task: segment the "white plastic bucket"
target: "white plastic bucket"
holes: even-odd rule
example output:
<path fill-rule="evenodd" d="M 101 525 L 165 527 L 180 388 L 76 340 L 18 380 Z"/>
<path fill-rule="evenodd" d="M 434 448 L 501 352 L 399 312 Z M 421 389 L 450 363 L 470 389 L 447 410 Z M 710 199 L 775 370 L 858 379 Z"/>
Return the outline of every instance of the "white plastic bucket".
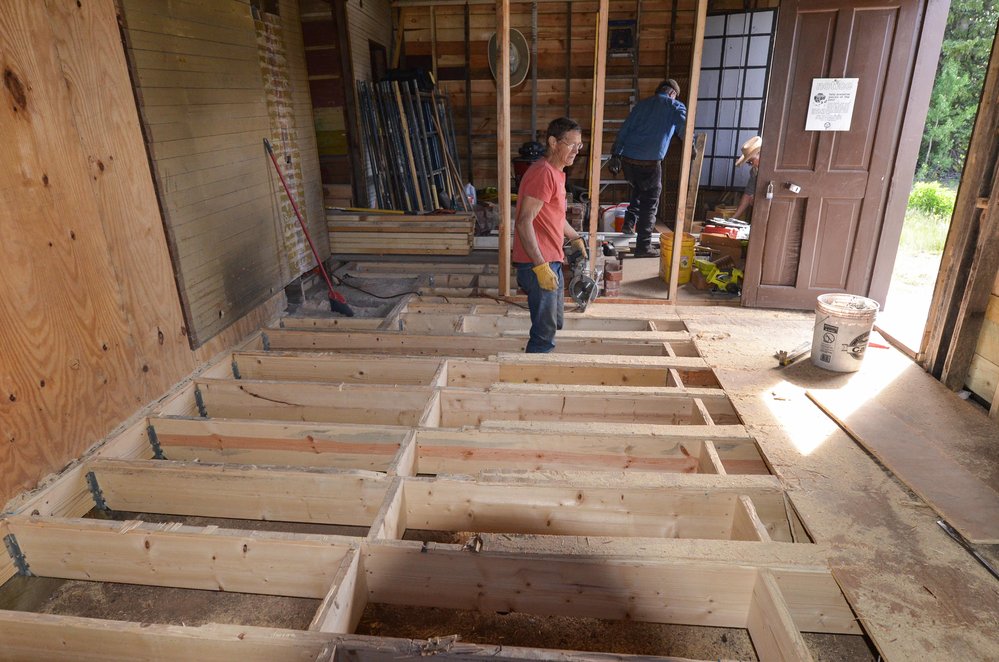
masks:
<path fill-rule="evenodd" d="M 864 356 L 879 307 L 878 302 L 867 298 L 848 294 L 833 293 L 821 295 L 817 298 L 815 323 L 811 356 L 814 365 L 838 372 L 853 372 L 859 370 Z"/>

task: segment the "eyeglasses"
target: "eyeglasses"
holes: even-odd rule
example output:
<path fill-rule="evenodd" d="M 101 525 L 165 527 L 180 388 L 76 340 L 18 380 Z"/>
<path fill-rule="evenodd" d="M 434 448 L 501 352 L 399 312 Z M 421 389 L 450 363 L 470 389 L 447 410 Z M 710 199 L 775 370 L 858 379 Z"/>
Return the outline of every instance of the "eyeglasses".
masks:
<path fill-rule="evenodd" d="M 584 146 L 584 142 L 574 143 L 569 143 L 564 140 L 560 139 L 557 141 L 564 144 L 573 152 L 578 152 L 582 150 Z"/>

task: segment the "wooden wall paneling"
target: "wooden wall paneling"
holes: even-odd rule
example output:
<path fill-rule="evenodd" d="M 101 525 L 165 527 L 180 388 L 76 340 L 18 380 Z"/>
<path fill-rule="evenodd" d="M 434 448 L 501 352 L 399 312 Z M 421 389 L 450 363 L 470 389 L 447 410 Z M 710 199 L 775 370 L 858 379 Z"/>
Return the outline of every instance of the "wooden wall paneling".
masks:
<path fill-rule="evenodd" d="M 989 344 L 996 327 L 987 318 L 990 306 L 992 287 L 999 272 L 999 198 L 999 135 L 999 113 L 997 122 L 988 132 L 992 139 L 992 174 L 988 206 L 984 209 L 975 208 L 972 212 L 973 217 L 977 217 L 977 236 L 974 241 L 969 241 L 968 248 L 974 252 L 967 269 L 961 276 L 965 283 L 953 334 L 941 378 L 952 389 L 962 388 L 966 384 L 969 368 L 977 347 L 984 341 Z"/>
<path fill-rule="evenodd" d="M 456 133 L 472 133 L 474 142 L 471 152 L 467 144 L 458 145 L 460 158 L 472 161 L 471 175 L 478 186 L 493 184 L 497 180 L 495 143 L 496 133 L 494 103 L 495 86 L 488 68 L 486 53 L 487 38 L 495 31 L 494 4 L 469 4 L 468 55 L 465 44 L 464 3 L 435 5 L 436 28 L 433 32 L 439 76 L 450 94 L 456 115 Z M 539 106 L 543 109 L 537 119 L 539 126 L 563 112 L 577 121 L 589 132 L 592 103 L 592 85 L 596 27 L 593 16 L 599 7 L 599 2 L 542 2 L 538 4 L 538 83 Z M 648 3 L 643 7 L 640 64 L 640 97 L 650 93 L 663 74 L 668 35 L 672 29 L 681 42 L 678 52 L 689 53 L 694 37 L 695 1 L 683 0 L 674 20 L 671 8 Z M 429 64 L 432 50 L 429 12 L 410 8 L 400 23 L 405 35 L 407 56 Z M 527 81 L 510 92 L 512 148 L 530 138 L 532 85 Z M 531 2 L 513 2 L 511 6 L 511 26 L 527 34 L 531 26 Z M 634 2 L 611 2 L 610 6 L 615 15 L 626 15 L 634 10 Z M 569 177 L 583 184 L 587 169 L 582 162 L 569 171 Z M 622 120 L 628 109 L 609 107 L 605 110 L 607 118 Z M 603 141 L 613 140 L 615 124 L 603 134 Z M 681 69 L 689 64 L 689 56 L 675 59 Z M 686 75 L 669 73 L 686 85 Z M 571 39 L 567 34 L 567 25 L 572 22 Z M 466 73 L 473 88 L 469 90 L 465 82 Z M 672 167 L 677 170 L 679 159 L 677 155 Z"/>
<path fill-rule="evenodd" d="M 961 367 L 959 362 L 948 365 L 954 344 L 960 335 L 961 314 L 964 295 L 967 290 L 967 275 L 976 256 L 975 251 L 979 228 L 978 219 L 982 211 L 978 206 L 978 199 L 987 195 L 991 187 L 986 175 L 999 169 L 999 142 L 995 139 L 999 120 L 999 104 L 994 103 L 999 91 L 999 37 L 994 42 L 977 115 L 965 163 L 931 304 L 924 335 L 925 354 L 924 367 L 952 388 L 959 388 L 967 373 L 967 364 Z"/>
<path fill-rule="evenodd" d="M 186 137 L 149 144 L 156 178 L 193 347 L 199 345 L 268 298 L 280 287 L 278 236 L 270 172 L 260 140 L 270 135 L 267 106 L 258 106 L 256 116 L 242 118 L 243 131 L 234 134 L 225 130 L 230 105 L 265 100 L 253 20 L 248 2 L 222 12 L 184 1 L 165 5 L 144 0 L 120 0 L 131 52 L 167 53 L 167 59 L 155 69 L 132 62 L 144 122 L 151 125 L 165 123 L 166 118 L 177 122 L 179 134 L 211 117 L 221 128 L 212 136 Z M 232 150 L 225 156 L 244 159 L 251 176 L 203 183 L 195 181 L 188 189 L 174 190 L 171 165 L 193 174 L 205 170 L 226 172 L 230 162 L 212 153 L 204 166 L 198 159 L 217 150 Z M 231 75 L 231 81 L 215 81 L 208 87 L 192 87 L 191 74 L 186 71 L 186 57 L 192 54 L 200 56 L 197 67 Z M 197 117 L 178 113 L 197 106 Z"/>
<path fill-rule="evenodd" d="M 372 80 L 372 75 L 369 52 L 369 40 L 386 47 L 387 52 L 392 43 L 392 10 L 390 0 L 347 0 L 346 6 L 349 29 L 351 37 L 352 60 L 355 80 Z"/>

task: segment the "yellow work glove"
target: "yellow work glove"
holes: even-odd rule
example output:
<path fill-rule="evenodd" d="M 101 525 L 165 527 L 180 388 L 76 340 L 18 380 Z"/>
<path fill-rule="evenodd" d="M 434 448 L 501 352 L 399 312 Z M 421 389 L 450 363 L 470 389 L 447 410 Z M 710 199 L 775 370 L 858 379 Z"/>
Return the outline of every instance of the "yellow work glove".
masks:
<path fill-rule="evenodd" d="M 549 263 L 546 262 L 532 267 L 532 271 L 535 273 L 541 288 L 547 291 L 552 291 L 556 290 L 558 281 L 557 276 L 551 268 Z"/>
<path fill-rule="evenodd" d="M 577 250 L 581 252 L 584 258 L 588 257 L 585 241 L 580 236 L 570 241 L 570 246 Z"/>

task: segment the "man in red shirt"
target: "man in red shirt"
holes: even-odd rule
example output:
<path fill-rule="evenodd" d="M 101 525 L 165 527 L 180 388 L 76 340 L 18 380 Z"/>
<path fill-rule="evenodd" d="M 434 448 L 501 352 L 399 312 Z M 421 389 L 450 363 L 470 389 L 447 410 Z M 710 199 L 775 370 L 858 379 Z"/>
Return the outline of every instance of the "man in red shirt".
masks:
<path fill-rule="evenodd" d="M 561 117 L 548 124 L 545 157 L 534 163 L 523 176 L 519 185 L 512 259 L 517 269 L 517 283 L 527 294 L 532 324 L 526 349 L 527 353 L 545 353 L 554 350 L 555 331 L 562 328 L 564 311 L 563 244 L 565 237 L 585 255 L 585 243 L 566 219 L 565 167 L 570 166 L 583 146 L 580 126 L 569 118 Z"/>

